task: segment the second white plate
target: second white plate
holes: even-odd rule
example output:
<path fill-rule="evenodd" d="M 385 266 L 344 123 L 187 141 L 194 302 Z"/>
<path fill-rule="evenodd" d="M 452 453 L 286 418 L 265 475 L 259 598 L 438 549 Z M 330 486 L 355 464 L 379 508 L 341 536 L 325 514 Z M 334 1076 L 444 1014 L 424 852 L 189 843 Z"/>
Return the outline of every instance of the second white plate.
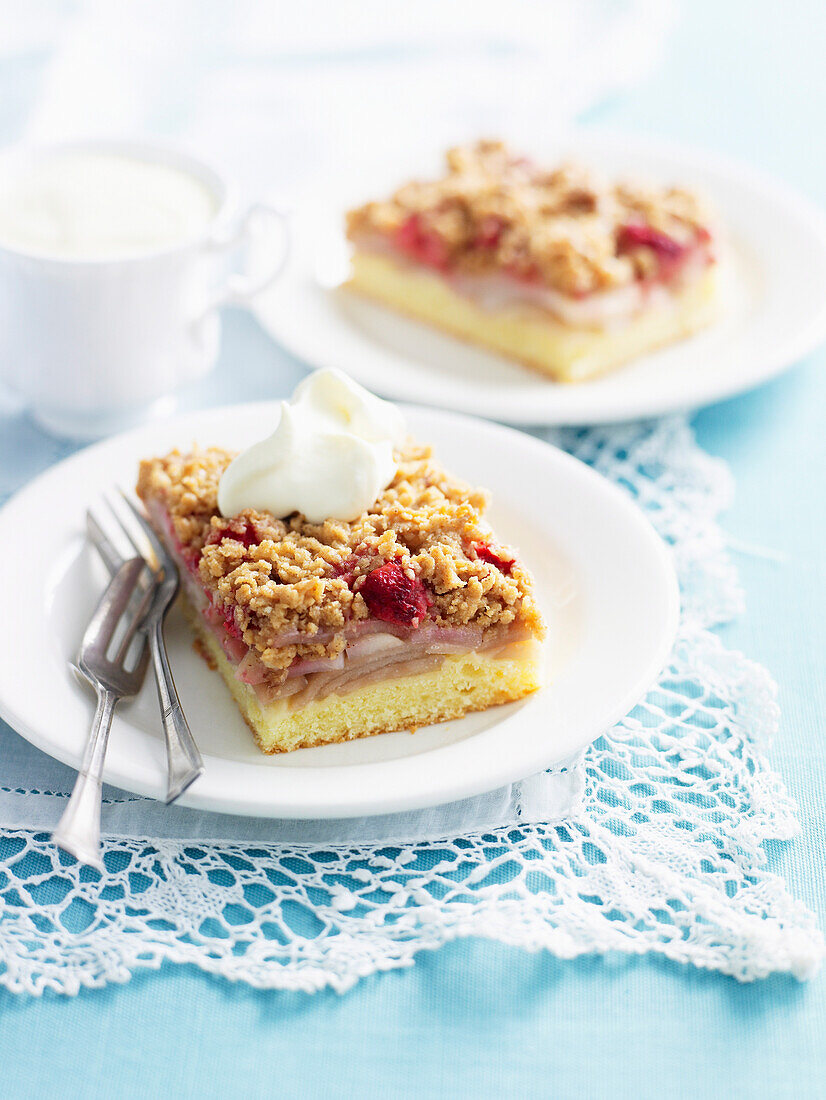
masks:
<path fill-rule="evenodd" d="M 347 269 L 343 230 L 343 206 L 382 194 L 406 175 L 425 175 L 424 166 L 399 166 L 390 179 L 362 181 L 358 196 L 350 183 L 347 196 L 332 197 L 326 214 L 315 205 L 308 216 L 296 216 L 292 253 L 283 278 L 257 301 L 256 313 L 263 326 L 292 353 L 314 367 L 337 366 L 383 396 L 454 409 L 516 424 L 585 424 L 650 416 L 704 405 L 754 387 L 794 364 L 826 338 L 826 220 L 818 209 L 798 195 L 745 166 L 695 150 L 620 135 L 585 132 L 554 147 L 530 150 L 543 161 L 573 156 L 612 175 L 637 176 L 699 188 L 713 200 L 730 235 L 731 254 L 724 280 L 725 315 L 716 325 L 687 340 L 650 354 L 594 382 L 564 386 L 351 295 L 337 286 Z"/>

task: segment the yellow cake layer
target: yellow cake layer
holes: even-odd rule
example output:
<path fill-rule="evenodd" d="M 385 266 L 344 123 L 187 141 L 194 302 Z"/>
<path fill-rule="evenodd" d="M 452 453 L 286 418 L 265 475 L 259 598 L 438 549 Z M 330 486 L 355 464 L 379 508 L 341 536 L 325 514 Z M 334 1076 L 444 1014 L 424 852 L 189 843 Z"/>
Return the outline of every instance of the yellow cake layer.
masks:
<path fill-rule="evenodd" d="M 392 731 L 414 729 L 522 698 L 541 687 L 541 645 L 534 641 L 519 643 L 513 650 L 519 656 L 494 658 L 478 652 L 447 657 L 439 668 L 418 674 L 369 684 L 341 696 L 331 695 L 293 710 L 286 699 L 262 706 L 251 687 L 239 681 L 215 636 L 183 596 L 185 614 L 226 683 L 263 752 L 276 753 L 354 739 Z"/>
<path fill-rule="evenodd" d="M 495 311 L 484 310 L 469 298 L 458 294 L 440 274 L 402 264 L 379 254 L 357 252 L 353 258 L 352 273 L 348 288 L 466 340 L 519 361 L 567 383 L 591 379 L 656 348 L 685 337 L 713 321 L 716 315 L 716 269 L 712 266 L 701 277 L 670 297 L 668 302 L 635 316 L 622 326 L 605 330 L 570 327 L 533 305 L 511 305 Z"/>

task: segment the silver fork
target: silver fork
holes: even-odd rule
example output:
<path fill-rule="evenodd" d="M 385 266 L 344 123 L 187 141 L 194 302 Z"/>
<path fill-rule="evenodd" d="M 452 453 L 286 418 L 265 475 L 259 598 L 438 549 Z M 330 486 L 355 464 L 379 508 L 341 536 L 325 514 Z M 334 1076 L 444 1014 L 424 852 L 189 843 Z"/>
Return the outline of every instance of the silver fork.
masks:
<path fill-rule="evenodd" d="M 151 555 L 146 554 L 146 547 L 141 547 L 110 503 L 109 508 L 115 520 L 131 546 L 143 559 L 158 581 L 142 627 L 148 641 L 153 664 L 166 743 L 168 776 L 166 802 L 170 803 L 180 796 L 204 770 L 203 760 L 192 735 L 181 705 L 168 659 L 163 632 L 165 617 L 178 592 L 180 582 L 177 566 L 145 518 L 126 495 L 121 492 L 121 496 L 138 524 L 151 550 Z M 117 568 L 123 559 L 92 513 L 87 512 L 87 527 L 90 537 L 110 572 Z"/>
<path fill-rule="evenodd" d="M 114 573 L 83 636 L 77 660 L 79 670 L 95 689 L 97 694 L 97 707 L 81 765 L 69 802 L 53 835 L 54 842 L 82 862 L 104 869 L 100 854 L 100 825 L 102 774 L 115 705 L 121 699 L 136 695 L 142 685 L 147 667 L 149 655 L 144 638 L 134 645 L 136 632 L 153 596 L 154 586 L 147 586 L 132 618 L 128 618 L 114 658 L 107 657 L 145 568 L 144 559 L 140 556 L 123 561 Z M 126 666 L 127 657 L 136 650 L 131 669 Z"/>

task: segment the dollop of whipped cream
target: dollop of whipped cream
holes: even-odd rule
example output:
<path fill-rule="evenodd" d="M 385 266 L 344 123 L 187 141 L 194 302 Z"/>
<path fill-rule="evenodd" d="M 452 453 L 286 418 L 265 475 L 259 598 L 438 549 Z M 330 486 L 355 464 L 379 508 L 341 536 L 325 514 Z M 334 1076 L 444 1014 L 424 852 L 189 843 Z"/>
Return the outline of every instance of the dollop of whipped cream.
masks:
<path fill-rule="evenodd" d="M 399 408 L 372 395 L 340 371 L 327 369 L 313 373 L 298 386 L 290 400 L 281 402 L 280 419 L 272 435 L 238 455 L 226 469 L 218 485 L 218 510 L 228 518 L 248 508 L 269 513 L 280 518 L 299 511 L 313 524 L 329 519 L 353 521 L 370 507 L 395 476 L 394 446 L 405 437 L 405 423 Z"/>

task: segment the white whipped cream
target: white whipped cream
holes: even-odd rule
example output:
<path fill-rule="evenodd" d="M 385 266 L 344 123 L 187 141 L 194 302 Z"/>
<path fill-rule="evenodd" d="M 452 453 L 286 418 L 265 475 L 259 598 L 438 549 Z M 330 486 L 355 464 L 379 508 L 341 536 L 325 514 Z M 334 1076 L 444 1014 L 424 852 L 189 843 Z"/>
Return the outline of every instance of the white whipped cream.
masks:
<path fill-rule="evenodd" d="M 376 397 L 338 370 L 320 370 L 311 375 L 298 386 L 290 401 L 281 402 L 280 418 L 273 434 L 235 457 L 220 479 L 217 504 L 223 516 L 233 516 L 248 508 L 283 517 L 301 511 L 311 523 L 320 523 L 327 519 L 354 520 L 369 508 L 392 480 L 397 469 L 392 450 L 405 436 L 403 415 L 395 406 Z"/>

